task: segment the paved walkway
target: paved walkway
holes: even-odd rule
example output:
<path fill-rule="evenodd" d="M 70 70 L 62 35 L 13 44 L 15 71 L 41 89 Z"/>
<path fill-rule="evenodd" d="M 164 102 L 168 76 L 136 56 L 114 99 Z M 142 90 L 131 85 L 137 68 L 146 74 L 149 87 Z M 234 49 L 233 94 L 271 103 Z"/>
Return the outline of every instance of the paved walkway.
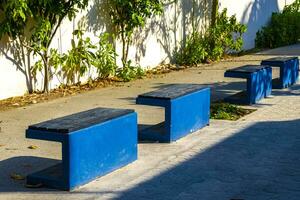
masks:
<path fill-rule="evenodd" d="M 54 101 L 16 109 L 0 113 L 1 128 L 0 137 L 0 199 L 102 199 L 180 199 L 227 200 L 234 199 L 255 200 L 300 199 L 300 88 L 300 84 L 286 90 L 274 90 L 272 97 L 261 101 L 256 107 L 257 111 L 235 122 L 212 120 L 211 125 L 172 144 L 161 144 L 157 143 L 139 144 L 139 160 L 128 166 L 96 180 L 82 187 L 71 193 L 44 188 L 30 189 L 24 187 L 24 181 L 14 181 L 8 176 L 12 173 L 28 174 L 56 163 L 61 156 L 60 145 L 56 143 L 24 139 L 24 131 L 28 125 L 34 123 L 99 106 L 109 107 L 132 108 L 138 112 L 140 124 L 162 122 L 163 109 L 154 107 L 138 106 L 134 104 L 134 97 L 143 92 L 152 90 L 166 84 L 177 83 L 190 83 L 211 84 L 213 88 L 213 98 L 218 99 L 231 94 L 230 89 L 237 90 L 241 89 L 244 85 L 240 80 L 223 79 L 224 69 L 250 63 L 255 64 L 262 59 L 273 55 L 252 55 L 237 58 L 231 61 L 225 61 L 215 65 L 175 72 L 153 79 L 140 80 L 118 87 L 102 89 L 71 97 L 60 99 Z M 275 54 L 281 55 L 290 51 L 288 47 Z M 33 150 L 27 149 L 28 145 L 37 145 L 39 149 Z"/>

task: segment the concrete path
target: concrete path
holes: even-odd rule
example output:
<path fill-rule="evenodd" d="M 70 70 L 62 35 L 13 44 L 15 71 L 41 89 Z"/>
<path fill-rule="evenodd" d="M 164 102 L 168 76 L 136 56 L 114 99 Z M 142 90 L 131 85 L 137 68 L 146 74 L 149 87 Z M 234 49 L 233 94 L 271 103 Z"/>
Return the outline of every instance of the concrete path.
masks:
<path fill-rule="evenodd" d="M 235 122 L 212 120 L 211 125 L 172 144 L 147 143 L 139 144 L 139 160 L 132 164 L 94 181 L 70 193 L 45 188 L 29 189 L 24 187 L 24 181 L 15 181 L 10 178 L 10 173 L 17 173 L 25 175 L 54 164 L 61 158 L 60 144 L 49 142 L 25 139 L 24 132 L 28 125 L 38 122 L 80 111 L 100 106 L 105 107 L 130 108 L 136 109 L 139 116 L 139 123 L 146 124 L 156 123 L 163 120 L 163 110 L 156 107 L 138 106 L 134 104 L 134 99 L 138 94 L 174 83 L 197 83 L 211 85 L 213 89 L 213 99 L 219 99 L 231 94 L 245 86 L 242 80 L 234 79 L 224 79 L 223 74 L 225 69 L 246 64 L 258 64 L 261 59 L 272 57 L 272 55 L 249 55 L 212 65 L 163 75 L 154 79 L 146 79 L 128 83 L 121 87 L 111 87 L 49 102 L 16 109 L 0 113 L 0 199 L 90 199 L 179 199 L 227 200 L 234 199 L 255 200 L 300 199 L 300 88 L 300 84 L 286 90 L 274 90 L 272 97 L 264 100 L 254 107 L 257 111 Z M 28 149 L 28 145 L 37 145 L 38 149 L 32 150 Z M 291 47 L 280 50 L 284 55 Z"/>

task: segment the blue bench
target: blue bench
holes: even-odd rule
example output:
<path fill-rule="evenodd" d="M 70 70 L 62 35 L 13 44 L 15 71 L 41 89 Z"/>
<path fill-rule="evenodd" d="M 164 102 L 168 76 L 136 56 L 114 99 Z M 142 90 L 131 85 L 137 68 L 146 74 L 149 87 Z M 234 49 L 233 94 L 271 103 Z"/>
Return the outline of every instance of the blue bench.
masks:
<path fill-rule="evenodd" d="M 101 108 L 94 109 L 64 117 L 29 126 L 25 133 L 27 138 L 61 142 L 62 144 L 62 161 L 56 165 L 35 173 L 31 174 L 27 176 L 27 184 L 33 185 L 38 184 L 63 190 L 72 190 L 79 186 L 89 182 L 96 178 L 129 164 L 137 159 L 137 114 L 132 110 Z"/>
<path fill-rule="evenodd" d="M 152 92 L 143 94 L 138 96 L 136 100 L 136 104 L 165 107 L 165 121 L 161 123 L 141 131 L 139 134 L 139 140 L 146 140 L 164 142 L 170 142 L 174 141 L 209 124 L 210 112 L 210 88 L 204 87 L 200 85 L 194 84 L 176 84 Z"/>
<path fill-rule="evenodd" d="M 272 69 L 270 66 L 252 65 L 248 65 L 244 66 L 232 69 L 226 71 L 224 75 L 225 77 L 238 78 L 243 78 L 247 79 L 247 87 L 246 91 L 243 91 L 232 96 L 225 98 L 225 101 L 232 103 L 239 104 L 254 104 L 256 103 L 263 98 L 264 98 L 270 95 L 272 90 Z"/>
<path fill-rule="evenodd" d="M 299 75 L 299 59 L 296 57 L 276 57 L 270 59 L 264 60 L 260 63 L 263 65 L 268 65 L 274 67 L 280 67 L 280 75 L 279 79 L 274 79 L 273 84 L 273 88 L 275 88 L 280 89 L 289 87 L 289 86 L 294 84 L 297 82 Z"/>

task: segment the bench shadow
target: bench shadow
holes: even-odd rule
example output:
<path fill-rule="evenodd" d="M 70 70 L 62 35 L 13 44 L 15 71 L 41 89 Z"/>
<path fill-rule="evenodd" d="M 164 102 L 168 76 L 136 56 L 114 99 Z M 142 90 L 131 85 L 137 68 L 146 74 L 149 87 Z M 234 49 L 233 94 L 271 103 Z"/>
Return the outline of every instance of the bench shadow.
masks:
<path fill-rule="evenodd" d="M 204 151 L 199 153 L 159 174 L 143 182 L 128 190 L 122 192 L 115 199 L 163 199 L 167 200 L 182 199 L 245 199 L 249 200 L 253 199 L 297 199 L 300 194 L 300 173 L 299 169 L 300 163 L 300 134 L 298 134 L 298 128 L 300 125 L 300 119 L 291 121 L 284 121 L 260 122 L 250 126 Z"/>
<path fill-rule="evenodd" d="M 298 43 L 299 44 L 290 45 L 273 49 L 266 50 L 258 53 L 256 53 L 256 55 L 273 56 L 294 56 L 299 57 L 300 53 L 300 44 Z"/>
<path fill-rule="evenodd" d="M 280 90 L 279 89 L 273 90 L 273 95 L 276 96 L 300 96 L 300 87 L 299 83 L 297 84 L 292 86 L 288 88 Z"/>
<path fill-rule="evenodd" d="M 142 131 L 146 131 L 145 130 L 150 128 L 154 126 L 155 125 L 143 124 L 138 124 L 138 131 L 139 135 Z M 155 143 L 159 143 L 158 141 L 144 140 L 140 138 L 138 138 L 138 143 L 141 144 L 148 144 Z"/>
<path fill-rule="evenodd" d="M 45 168 L 52 166 L 62 161 L 58 160 L 38 157 L 28 156 L 18 156 L 20 157 L 15 157 L 0 161 L 0 193 L 3 192 L 12 192 L 45 191 L 53 191 L 52 189 L 44 188 L 37 188 L 31 189 L 26 187 L 26 180 L 15 180 L 10 177 L 13 173 L 14 174 L 20 175 L 25 178 L 27 175 Z"/>
<path fill-rule="evenodd" d="M 232 95 L 241 90 L 244 90 L 246 87 L 246 82 L 244 81 L 239 81 L 235 82 L 224 82 L 205 84 L 200 84 L 200 85 L 211 88 L 211 100 L 212 102 L 219 101 L 231 95 Z M 162 89 L 176 84 L 174 84 L 157 83 L 153 85 L 149 91 L 153 91 L 158 89 Z M 118 99 L 129 101 L 127 102 L 131 105 L 135 105 L 135 103 L 136 97 L 125 97 L 124 98 L 120 98 Z"/>
<path fill-rule="evenodd" d="M 222 101 L 226 98 L 237 94 L 237 93 L 246 89 L 246 81 L 240 80 L 242 81 L 228 82 L 223 82 L 208 84 L 199 84 L 209 88 L 210 86 L 211 90 L 211 102 L 217 102 Z M 300 84 L 298 83 L 286 89 L 274 89 L 273 88 L 272 93 L 273 97 L 272 96 L 270 97 L 266 97 L 266 99 L 271 98 L 275 97 L 273 96 L 287 96 L 292 95 L 296 96 L 300 95 Z M 174 84 L 157 83 L 153 85 L 151 91 L 155 90 L 160 89 L 174 85 Z M 123 98 L 120 98 L 120 99 L 128 101 L 130 105 L 135 105 L 135 103 L 136 97 L 127 97 Z M 258 104 L 254 105 L 252 105 L 256 107 L 262 105 L 270 105 L 268 104 L 263 104 L 259 102 Z"/>

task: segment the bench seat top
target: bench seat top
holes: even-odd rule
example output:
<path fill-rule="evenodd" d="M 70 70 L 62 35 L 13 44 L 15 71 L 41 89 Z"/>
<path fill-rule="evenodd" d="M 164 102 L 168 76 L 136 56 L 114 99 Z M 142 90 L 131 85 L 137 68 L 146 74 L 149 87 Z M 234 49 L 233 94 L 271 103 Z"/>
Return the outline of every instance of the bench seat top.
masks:
<path fill-rule="evenodd" d="M 275 57 L 268 59 L 262 61 L 265 62 L 285 62 L 291 60 L 298 59 L 298 57 Z"/>
<path fill-rule="evenodd" d="M 207 87 L 202 85 L 196 84 L 174 84 L 169 86 L 147 93 L 139 95 L 138 98 L 145 98 L 164 99 L 169 100 L 174 99 L 188 94 L 201 90 L 209 88 Z"/>
<path fill-rule="evenodd" d="M 33 125 L 29 126 L 29 130 L 38 130 L 59 133 L 66 134 L 82 129 L 98 124 L 111 120 L 115 118 L 123 116 L 134 112 L 134 110 L 124 109 L 101 108 L 96 108 L 94 109 L 93 109 L 63 117 L 47 121 Z"/>
<path fill-rule="evenodd" d="M 242 73 L 249 74 L 257 72 L 269 66 L 257 65 L 246 65 L 244 66 L 235 68 L 227 70 L 226 72 L 235 73 Z"/>

